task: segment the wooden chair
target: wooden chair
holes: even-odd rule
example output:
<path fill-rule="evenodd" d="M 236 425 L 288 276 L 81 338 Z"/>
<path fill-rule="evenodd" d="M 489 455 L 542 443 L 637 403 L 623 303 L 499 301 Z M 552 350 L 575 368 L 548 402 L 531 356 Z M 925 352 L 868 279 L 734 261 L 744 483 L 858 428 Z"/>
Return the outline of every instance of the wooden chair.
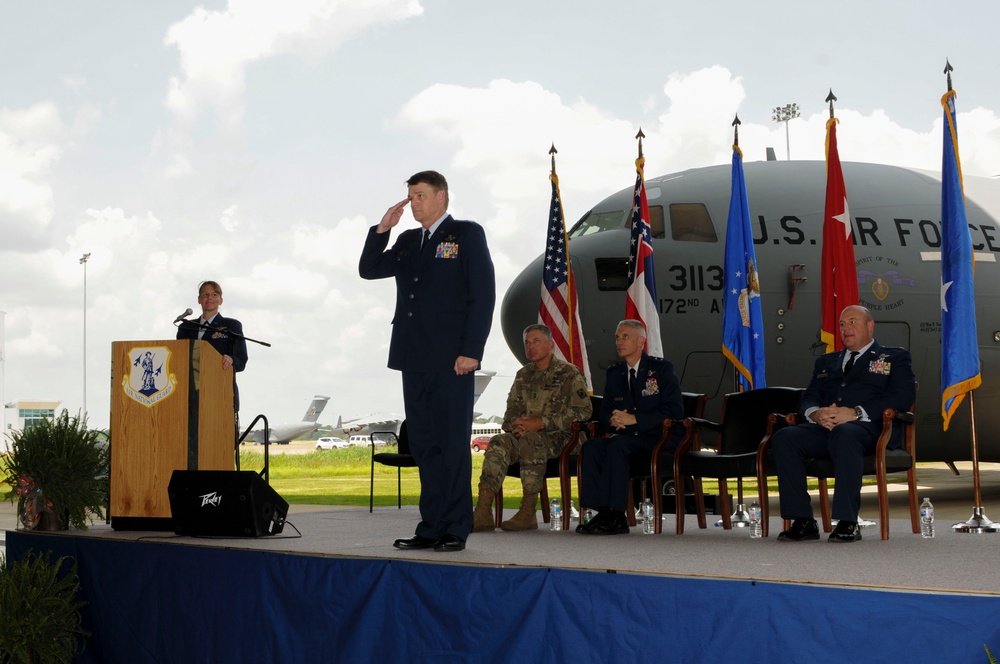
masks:
<path fill-rule="evenodd" d="M 669 419 L 665 420 L 663 426 L 663 434 L 660 441 L 653 450 L 650 456 L 649 468 L 652 488 L 654 495 L 654 533 L 659 534 L 662 528 L 662 500 L 664 479 L 661 470 L 664 459 L 664 452 L 676 427 L 683 427 L 683 422 L 693 418 L 703 418 L 705 408 L 707 404 L 707 395 L 698 393 L 683 392 L 684 409 L 685 419 L 679 422 Z M 678 484 L 675 480 L 675 493 L 684 494 L 683 482 Z M 630 491 L 629 504 L 630 512 L 635 514 Z M 672 468 L 672 455 L 667 462 L 668 468 Z"/>
<path fill-rule="evenodd" d="M 584 433 L 585 439 L 596 434 L 596 422 L 577 422 L 571 424 L 571 437 L 561 451 L 559 457 L 548 459 L 545 472 L 545 479 L 558 477 L 560 481 L 560 498 L 562 506 L 562 530 L 568 530 L 570 525 L 571 511 L 571 478 L 579 475 L 579 455 L 580 435 Z M 550 509 L 547 482 L 543 482 L 540 497 L 543 523 L 550 523 Z M 503 518 L 503 488 L 502 484 L 495 497 L 495 525 L 499 528 Z M 520 477 L 520 462 L 514 462 L 508 468 L 506 477 Z M 599 404 L 600 397 L 592 397 L 592 401 L 597 398 Z"/>
<path fill-rule="evenodd" d="M 628 499 L 625 505 L 625 515 L 628 519 L 628 526 L 634 528 L 636 524 L 635 513 L 635 481 L 638 480 L 640 492 L 644 495 L 646 491 L 646 478 L 651 478 L 654 463 L 659 466 L 659 453 L 663 444 L 663 438 L 648 455 L 640 455 L 629 458 L 629 482 Z M 707 396 L 693 392 L 681 392 L 684 402 L 684 417 L 700 417 L 705 414 L 705 404 L 709 401 Z M 662 493 L 662 486 L 653 481 L 653 492 L 656 496 L 655 504 L 660 502 L 659 494 Z M 603 437 L 608 438 L 613 434 L 605 433 Z M 583 505 L 583 496 L 581 495 L 579 504 Z M 596 410 L 593 417 L 598 418 Z M 581 449 L 581 466 L 583 454 Z M 659 508 L 654 505 L 654 510 Z M 667 418 L 667 422 L 673 421 Z"/>
<path fill-rule="evenodd" d="M 373 513 L 374 473 L 375 462 L 397 468 L 397 495 L 398 509 L 401 509 L 401 468 L 406 467 L 416 467 L 417 463 L 410 452 L 405 420 L 400 424 L 399 435 L 394 432 L 374 432 L 370 434 L 371 453 L 370 513 Z M 397 453 L 387 452 L 375 453 L 375 435 L 384 436 L 391 436 L 397 441 Z"/>
<path fill-rule="evenodd" d="M 767 487 L 767 477 L 777 474 L 770 453 L 771 440 L 774 433 L 781 428 L 788 426 L 789 415 L 793 416 L 797 414 L 771 413 L 767 419 L 767 427 L 765 435 L 758 447 L 757 458 L 756 462 L 757 466 L 758 502 L 761 508 L 762 536 L 766 538 L 769 533 L 769 495 Z"/>
<path fill-rule="evenodd" d="M 768 415 L 775 412 L 796 412 L 803 393 L 803 388 L 770 387 L 728 394 L 724 397 L 719 423 L 697 418 L 685 418 L 683 425 L 686 430 L 684 438 L 676 449 L 673 460 L 674 483 L 687 475 L 693 478 L 698 528 L 706 529 L 702 477 L 718 479 L 720 500 L 724 506 L 722 518 L 724 529 L 732 529 L 727 481 L 734 476 L 738 481 L 738 501 L 742 503 L 742 477 L 758 477 L 758 449 L 768 430 Z M 675 496 L 676 504 L 676 534 L 683 534 L 685 515 L 683 491 L 678 491 Z M 701 450 L 701 431 L 714 431 L 718 436 L 717 449 L 713 451 Z M 671 427 L 664 423 L 664 438 L 669 437 Z"/>
<path fill-rule="evenodd" d="M 907 476 L 909 505 L 912 531 L 915 535 L 920 532 L 919 511 L 915 467 L 915 418 L 912 405 L 910 412 L 900 412 L 888 407 L 882 414 L 883 427 L 873 452 L 864 456 L 864 475 L 875 475 L 877 479 L 879 510 L 880 539 L 885 540 L 889 539 L 889 512 L 887 482 L 887 474 L 905 472 Z M 835 477 L 832 459 L 825 457 L 808 460 L 806 464 L 806 476 L 818 478 L 820 505 L 824 532 L 832 532 L 832 522 L 828 489 L 828 479 Z M 901 448 L 889 449 L 888 445 L 893 437 L 893 432 L 900 429 L 903 444 Z M 800 419 L 794 414 L 785 420 L 790 424 L 797 423 Z"/>

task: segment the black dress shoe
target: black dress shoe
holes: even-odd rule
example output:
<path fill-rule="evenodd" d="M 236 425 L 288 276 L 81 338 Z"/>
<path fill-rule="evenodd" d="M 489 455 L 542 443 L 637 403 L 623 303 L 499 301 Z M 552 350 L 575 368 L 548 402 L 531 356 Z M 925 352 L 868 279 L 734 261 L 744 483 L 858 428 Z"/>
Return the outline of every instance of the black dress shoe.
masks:
<path fill-rule="evenodd" d="M 623 512 L 617 511 L 612 511 L 607 518 L 596 526 L 594 533 L 598 535 L 613 535 L 626 534 L 630 532 L 627 518 Z"/>
<path fill-rule="evenodd" d="M 610 516 L 610 512 L 607 510 L 601 510 L 585 524 L 577 525 L 576 532 L 580 534 L 593 534 L 598 526 Z"/>
<path fill-rule="evenodd" d="M 814 519 L 796 518 L 789 529 L 780 533 L 777 538 L 780 541 L 797 541 L 819 540 L 819 533 L 817 523 Z"/>
<path fill-rule="evenodd" d="M 416 535 L 410 538 L 400 539 L 395 540 L 393 545 L 395 548 L 408 550 L 425 549 L 433 547 L 438 543 L 438 540 L 431 538 L 424 537 L 419 535 Z"/>
<path fill-rule="evenodd" d="M 857 522 L 852 522 L 840 520 L 835 528 L 829 537 L 829 542 L 840 543 L 846 543 L 858 541 L 862 539 L 861 529 Z"/>
<path fill-rule="evenodd" d="M 462 539 L 454 535 L 447 534 L 434 544 L 434 550 L 437 552 L 457 552 L 465 549 L 465 540 Z"/>

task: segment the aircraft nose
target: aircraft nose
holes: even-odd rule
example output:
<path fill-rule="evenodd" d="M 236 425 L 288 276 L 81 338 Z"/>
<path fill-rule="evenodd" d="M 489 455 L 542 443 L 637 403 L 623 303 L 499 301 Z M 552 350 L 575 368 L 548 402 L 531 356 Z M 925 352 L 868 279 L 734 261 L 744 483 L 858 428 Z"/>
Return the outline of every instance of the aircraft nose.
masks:
<path fill-rule="evenodd" d="M 525 327 L 538 321 L 542 274 L 542 256 L 535 259 L 513 280 L 504 297 L 501 307 L 501 325 L 505 341 L 513 354 L 523 363 L 527 361 L 522 338 L 522 334 Z"/>

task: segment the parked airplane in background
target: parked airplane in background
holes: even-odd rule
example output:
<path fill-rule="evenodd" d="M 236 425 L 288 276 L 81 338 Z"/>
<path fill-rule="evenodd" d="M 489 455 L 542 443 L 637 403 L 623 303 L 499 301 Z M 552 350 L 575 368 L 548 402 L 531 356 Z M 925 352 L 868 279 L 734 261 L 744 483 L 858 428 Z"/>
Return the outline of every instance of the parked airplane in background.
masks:
<path fill-rule="evenodd" d="M 404 418 L 396 413 L 384 414 L 372 414 L 355 418 L 345 421 L 339 418 L 337 423 L 331 430 L 336 435 L 343 435 L 347 436 L 356 435 L 366 436 L 376 432 L 399 434 L 399 428 Z"/>
<path fill-rule="evenodd" d="M 941 409 L 940 241 L 941 187 L 939 174 L 877 164 L 842 163 L 855 241 L 855 252 L 861 303 L 873 312 L 878 342 L 910 348 L 919 385 L 917 407 L 917 460 L 950 462 L 971 459 L 968 398 L 943 432 Z M 705 393 L 711 398 L 707 416 L 717 418 L 723 394 L 734 391 L 734 371 L 722 354 L 722 292 L 725 237 L 731 186 L 731 164 L 687 170 L 646 180 L 653 239 L 657 293 L 664 354 L 674 363 L 684 390 Z M 745 173 L 754 236 L 766 336 L 766 377 L 768 385 L 804 386 L 808 382 L 815 358 L 826 351 L 819 341 L 822 231 L 827 168 L 824 161 L 746 162 Z M 628 187 L 598 203 L 569 230 L 570 250 L 595 392 L 602 394 L 607 365 L 617 360 L 614 342 L 616 323 L 624 317 L 633 188 Z M 1000 180 L 965 176 L 967 214 L 975 253 L 976 309 L 983 384 L 975 393 L 980 461 L 1000 461 L 1000 408 L 996 407 L 1000 389 L 1000 267 Z M 522 329 L 537 319 L 542 267 L 540 256 L 515 279 L 503 300 L 501 317 L 504 336 L 512 352 L 523 361 Z"/>
<path fill-rule="evenodd" d="M 332 428 L 332 432 L 337 435 L 368 435 L 374 432 L 391 432 L 398 435 L 400 426 L 403 421 L 404 417 L 395 413 L 385 414 L 372 413 L 367 415 L 345 421 L 339 418 L 336 426 Z M 497 372 L 484 370 L 477 370 L 475 374 L 474 397 L 474 403 L 476 403 Z M 479 413 L 474 414 L 477 418 Z"/>
<path fill-rule="evenodd" d="M 300 438 L 319 427 L 318 419 L 331 397 L 316 395 L 313 399 L 304 416 L 302 421 L 269 426 L 269 441 L 273 444 L 287 444 L 291 441 Z M 245 442 L 263 443 L 263 430 L 259 429 L 250 432 L 245 438 Z"/>

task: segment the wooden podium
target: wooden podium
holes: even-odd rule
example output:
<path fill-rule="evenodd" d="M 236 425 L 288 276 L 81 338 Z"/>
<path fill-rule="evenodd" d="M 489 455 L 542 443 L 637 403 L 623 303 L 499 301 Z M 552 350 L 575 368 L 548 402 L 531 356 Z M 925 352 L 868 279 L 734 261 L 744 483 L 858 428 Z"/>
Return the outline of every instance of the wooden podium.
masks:
<path fill-rule="evenodd" d="M 232 368 L 223 369 L 221 356 L 208 342 L 197 340 L 167 340 L 163 341 L 118 341 L 112 343 L 110 519 L 113 529 L 134 530 L 173 530 L 167 487 L 174 470 L 235 470 L 235 436 L 234 381 Z"/>

